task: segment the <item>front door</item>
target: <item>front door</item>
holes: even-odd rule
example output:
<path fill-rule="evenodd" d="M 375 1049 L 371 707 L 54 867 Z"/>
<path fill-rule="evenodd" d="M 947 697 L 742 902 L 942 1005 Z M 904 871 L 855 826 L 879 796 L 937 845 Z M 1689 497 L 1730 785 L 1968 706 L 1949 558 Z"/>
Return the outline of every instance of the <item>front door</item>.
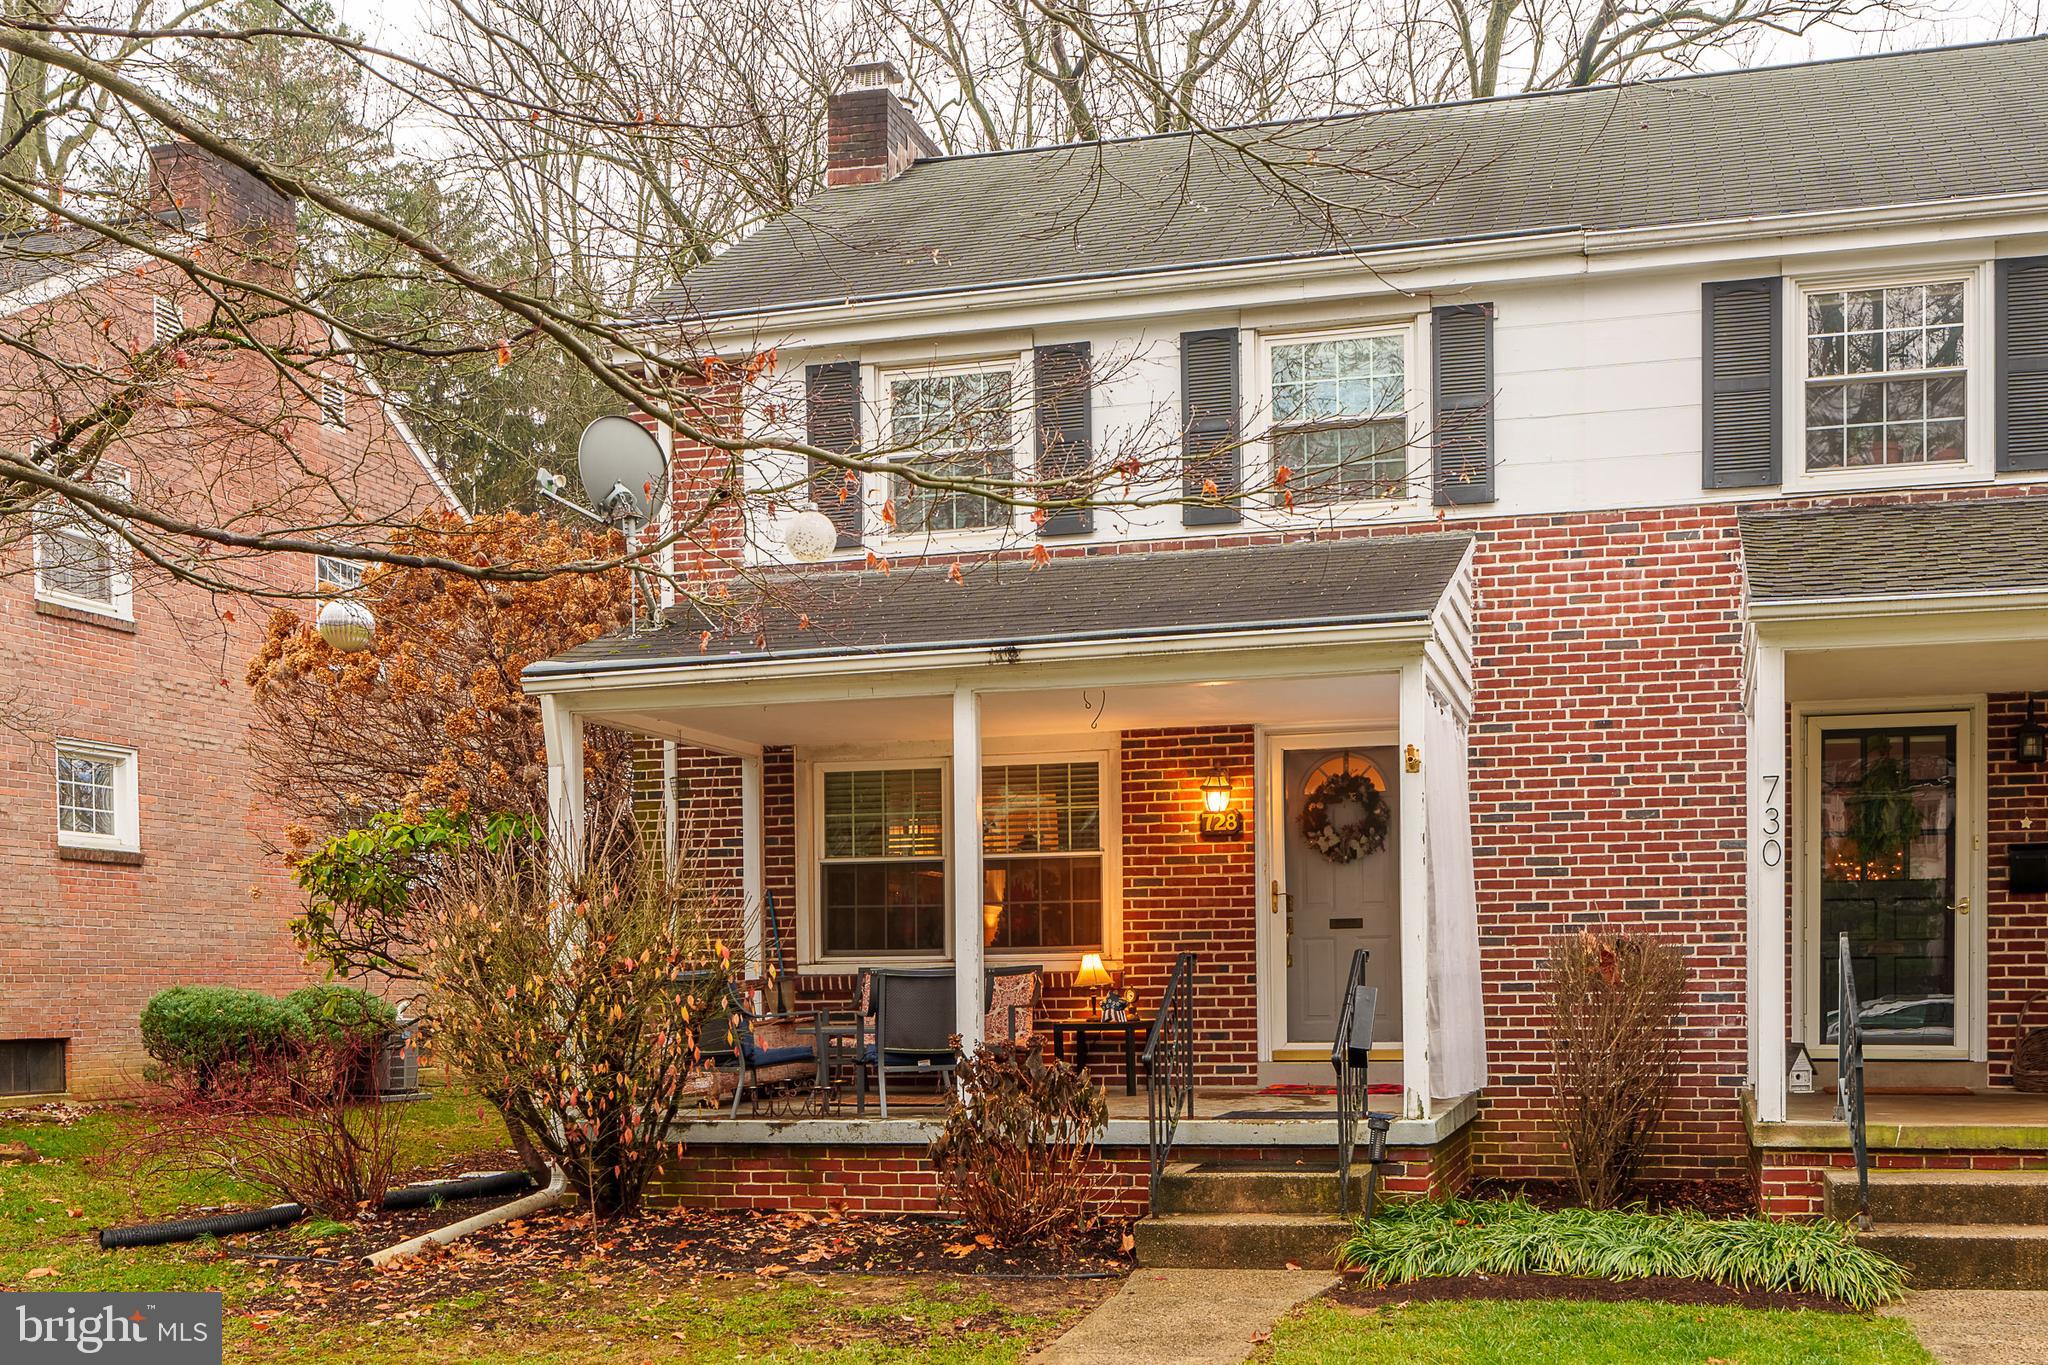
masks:
<path fill-rule="evenodd" d="M 1402 1031 L 1396 792 L 1388 790 L 1388 775 L 1396 772 L 1397 753 L 1392 745 L 1335 750 L 1322 748 L 1284 751 L 1281 764 L 1284 789 L 1283 871 L 1287 966 L 1287 1041 L 1292 1044 L 1329 1043 L 1336 1035 L 1337 1016 L 1353 950 L 1370 950 L 1366 982 L 1379 988 L 1374 1043 L 1398 1043 Z M 1378 809 L 1384 813 L 1384 840 L 1337 837 L 1371 823 L 1357 795 L 1365 785 L 1380 793 Z M 1317 814 L 1304 821 L 1312 804 Z M 1380 843 L 1366 852 L 1364 842 Z"/>
<path fill-rule="evenodd" d="M 1876 1055 L 1936 1057 L 1963 1053 L 1969 1045 L 1971 849 L 1968 837 L 1970 724 L 1966 713 L 1928 713 L 1896 716 L 1814 717 L 1808 727 L 1808 941 L 1808 1033 L 1830 1052 L 1839 1038 L 1839 943 L 1847 933 L 1867 1049 Z"/>

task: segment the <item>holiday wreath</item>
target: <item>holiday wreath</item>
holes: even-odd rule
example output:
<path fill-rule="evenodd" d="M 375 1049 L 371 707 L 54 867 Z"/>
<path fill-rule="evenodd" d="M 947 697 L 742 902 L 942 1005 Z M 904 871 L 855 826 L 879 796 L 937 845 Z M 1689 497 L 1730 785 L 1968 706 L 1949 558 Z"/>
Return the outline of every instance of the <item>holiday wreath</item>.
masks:
<path fill-rule="evenodd" d="M 1390 811 L 1383 794 L 1366 773 L 1346 771 L 1332 772 L 1307 793 L 1299 821 L 1303 839 L 1334 863 L 1347 864 L 1385 847 L 1390 827 Z M 1359 817 L 1342 824 L 1333 823 L 1330 810 L 1352 804 L 1360 810 Z"/>

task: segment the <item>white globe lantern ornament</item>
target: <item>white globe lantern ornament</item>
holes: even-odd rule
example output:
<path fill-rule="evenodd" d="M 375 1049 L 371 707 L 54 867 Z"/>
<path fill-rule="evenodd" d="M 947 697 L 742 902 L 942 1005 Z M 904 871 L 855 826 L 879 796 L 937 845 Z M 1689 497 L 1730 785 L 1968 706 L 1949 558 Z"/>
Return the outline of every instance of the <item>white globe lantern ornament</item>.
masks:
<path fill-rule="evenodd" d="M 369 607 L 358 601 L 338 598 L 325 602 L 316 616 L 316 628 L 323 641 L 336 651 L 346 653 L 359 652 L 369 648 L 374 636 L 375 624 L 374 616 Z"/>
<path fill-rule="evenodd" d="M 787 522 L 784 528 L 785 545 L 794 559 L 806 563 L 820 562 L 830 557 L 838 544 L 838 528 L 830 518 L 813 506 L 801 510 Z"/>

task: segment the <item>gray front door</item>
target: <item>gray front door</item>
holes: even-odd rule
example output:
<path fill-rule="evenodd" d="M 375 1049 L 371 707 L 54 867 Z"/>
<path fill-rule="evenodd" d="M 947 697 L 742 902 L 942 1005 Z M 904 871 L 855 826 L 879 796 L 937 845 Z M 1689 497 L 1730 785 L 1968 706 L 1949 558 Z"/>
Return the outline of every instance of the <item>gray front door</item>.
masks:
<path fill-rule="evenodd" d="M 1390 745 L 1344 750 L 1290 750 L 1284 754 L 1282 768 L 1285 796 L 1284 873 L 1287 893 L 1287 1041 L 1294 1044 L 1328 1042 L 1334 1038 L 1343 985 L 1354 949 L 1370 950 L 1366 981 L 1380 990 L 1373 1038 L 1380 1043 L 1399 1042 L 1401 1027 L 1398 822 L 1393 791 L 1386 792 L 1390 820 L 1385 847 L 1347 862 L 1335 861 L 1304 838 L 1301 814 L 1309 796 L 1332 772 L 1369 773 L 1383 789 L 1396 771 L 1397 751 Z M 1362 812 L 1340 806 L 1330 811 L 1331 823 L 1350 823 Z"/>

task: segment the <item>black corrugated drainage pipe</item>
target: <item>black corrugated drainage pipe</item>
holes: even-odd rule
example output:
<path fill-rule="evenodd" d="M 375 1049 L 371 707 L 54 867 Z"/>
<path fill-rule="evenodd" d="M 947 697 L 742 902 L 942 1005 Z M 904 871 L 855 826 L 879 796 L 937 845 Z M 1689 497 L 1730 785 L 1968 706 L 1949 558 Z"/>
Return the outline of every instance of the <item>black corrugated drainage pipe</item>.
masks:
<path fill-rule="evenodd" d="M 306 1214 L 304 1206 L 292 1202 L 267 1208 L 127 1227 L 100 1229 L 97 1242 L 104 1249 L 162 1245 L 209 1236 L 223 1236 L 268 1230 L 289 1225 Z M 426 1207 L 433 1204 L 501 1194 L 519 1194 L 534 1187 L 526 1172 L 502 1172 L 477 1177 L 420 1183 L 388 1192 L 380 1206 L 387 1212 Z"/>

